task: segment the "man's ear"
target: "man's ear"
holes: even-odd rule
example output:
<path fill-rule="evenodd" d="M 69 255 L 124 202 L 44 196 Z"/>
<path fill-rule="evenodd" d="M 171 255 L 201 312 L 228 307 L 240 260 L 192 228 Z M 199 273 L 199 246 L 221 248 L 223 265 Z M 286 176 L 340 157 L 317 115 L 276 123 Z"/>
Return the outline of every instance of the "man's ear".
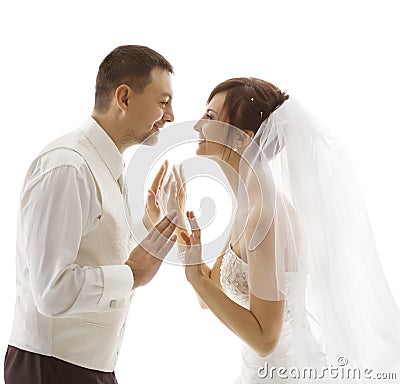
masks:
<path fill-rule="evenodd" d="M 117 87 L 114 94 L 115 100 L 117 105 L 120 110 L 125 112 L 127 110 L 128 106 L 128 101 L 131 94 L 131 90 L 129 86 L 125 84 L 121 84 L 121 85 Z"/>

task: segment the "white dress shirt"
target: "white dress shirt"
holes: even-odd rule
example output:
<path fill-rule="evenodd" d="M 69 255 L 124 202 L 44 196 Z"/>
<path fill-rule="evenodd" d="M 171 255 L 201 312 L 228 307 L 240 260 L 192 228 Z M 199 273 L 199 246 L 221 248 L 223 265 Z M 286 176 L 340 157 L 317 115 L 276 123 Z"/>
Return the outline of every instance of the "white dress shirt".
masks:
<path fill-rule="evenodd" d="M 119 183 L 123 175 L 124 165 L 122 156 L 109 136 L 94 120 L 90 119 L 79 129 L 68 134 L 48 145 L 30 166 L 22 189 L 17 232 L 17 294 L 14 321 L 10 344 L 25 350 L 45 355 L 54 356 L 78 365 L 103 371 L 113 371 L 117 359 L 130 300 L 132 296 L 133 276 L 131 269 L 124 263 L 135 245 L 123 212 L 123 200 Z"/>

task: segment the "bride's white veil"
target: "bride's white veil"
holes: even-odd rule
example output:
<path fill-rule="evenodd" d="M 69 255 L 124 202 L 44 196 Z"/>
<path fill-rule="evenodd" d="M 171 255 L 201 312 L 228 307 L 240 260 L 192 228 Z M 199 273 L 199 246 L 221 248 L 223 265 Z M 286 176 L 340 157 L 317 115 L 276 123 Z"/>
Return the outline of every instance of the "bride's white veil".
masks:
<path fill-rule="evenodd" d="M 239 185 L 236 236 L 244 236 L 241 249 L 242 258 L 247 259 L 249 270 L 249 288 L 254 295 L 266 300 L 281 300 L 286 298 L 291 306 L 291 321 L 301 324 L 305 315 L 316 343 L 313 347 L 325 357 L 328 364 L 337 364 L 340 358 L 347 359 L 347 365 L 376 371 L 400 369 L 400 313 L 391 294 L 383 272 L 362 195 L 350 157 L 339 139 L 333 135 L 295 99 L 289 98 L 262 123 L 254 138 L 242 153 L 239 174 L 242 181 Z M 296 330 L 295 344 L 291 355 L 293 367 L 314 360 L 311 356 L 307 358 L 307 345 L 303 345 L 307 330 L 302 326 Z M 249 219 L 249 213 L 259 212 L 259 219 L 256 225 L 244 225 Z"/>

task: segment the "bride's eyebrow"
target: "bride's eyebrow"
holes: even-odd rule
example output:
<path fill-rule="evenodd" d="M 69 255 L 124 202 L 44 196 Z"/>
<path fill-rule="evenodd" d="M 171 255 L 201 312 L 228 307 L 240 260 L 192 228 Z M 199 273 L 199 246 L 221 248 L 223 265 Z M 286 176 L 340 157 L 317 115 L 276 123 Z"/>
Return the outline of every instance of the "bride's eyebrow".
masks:
<path fill-rule="evenodd" d="M 208 108 L 206 112 L 211 112 L 209 111 L 214 112 L 218 117 L 218 113 L 214 110 L 210 108 Z"/>

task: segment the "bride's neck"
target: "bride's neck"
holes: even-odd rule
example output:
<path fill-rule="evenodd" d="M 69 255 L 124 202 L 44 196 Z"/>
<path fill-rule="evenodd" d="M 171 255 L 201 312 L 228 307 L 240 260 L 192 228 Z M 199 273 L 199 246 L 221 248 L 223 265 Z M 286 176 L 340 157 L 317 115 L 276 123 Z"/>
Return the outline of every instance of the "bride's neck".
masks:
<path fill-rule="evenodd" d="M 219 166 L 229 182 L 233 192 L 234 192 L 235 196 L 237 196 L 239 177 L 239 164 L 240 158 L 239 156 L 235 156 L 234 158 L 229 159 L 229 161 L 225 161 L 220 159 L 216 160 Z"/>

